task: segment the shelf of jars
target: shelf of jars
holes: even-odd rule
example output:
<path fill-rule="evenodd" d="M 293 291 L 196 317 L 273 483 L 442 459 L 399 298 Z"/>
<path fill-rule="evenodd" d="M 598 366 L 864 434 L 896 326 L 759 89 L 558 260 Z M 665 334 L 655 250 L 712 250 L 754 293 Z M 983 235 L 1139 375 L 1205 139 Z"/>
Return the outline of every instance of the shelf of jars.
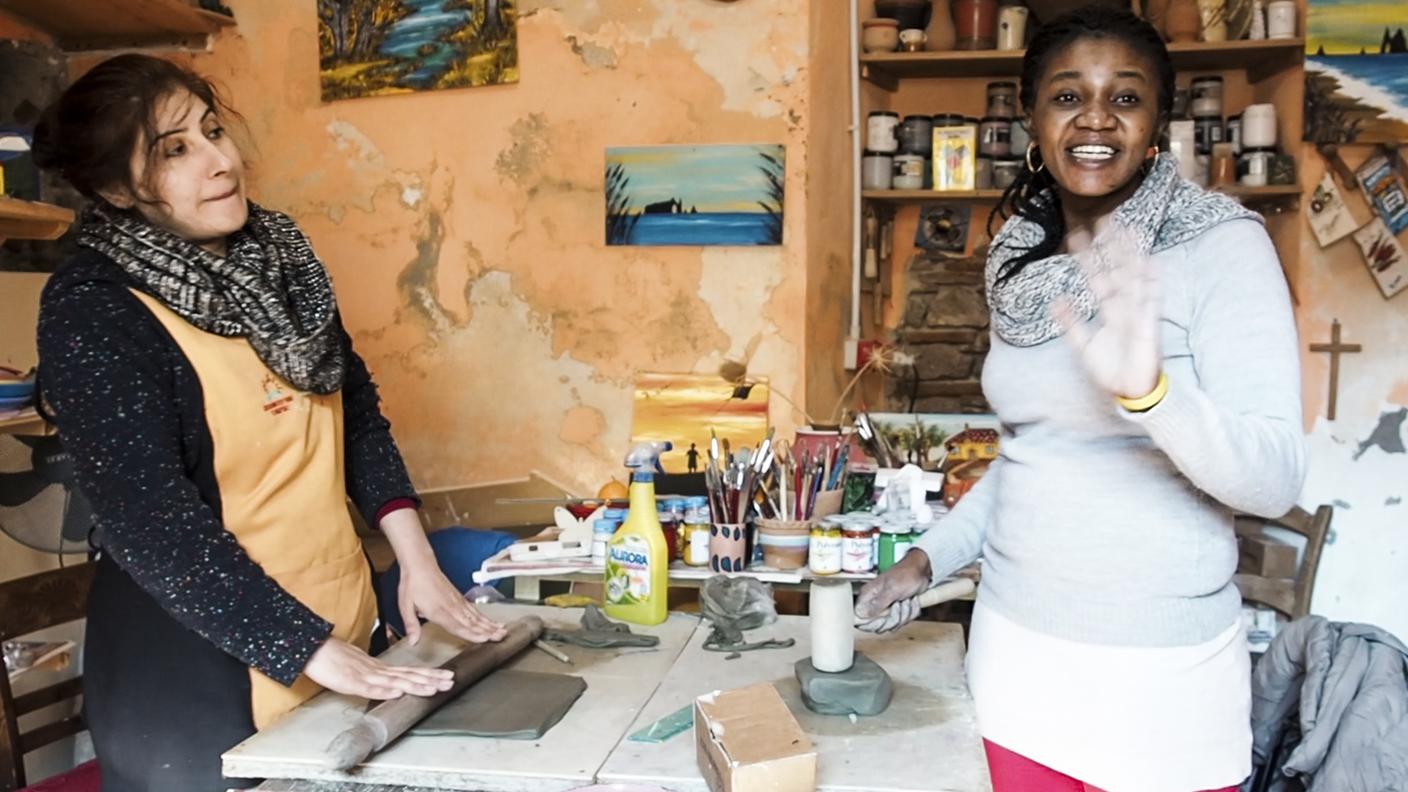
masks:
<path fill-rule="evenodd" d="M 76 51 L 177 46 L 204 50 L 210 36 L 236 23 L 232 17 L 198 8 L 191 0 L 0 0 L 0 14 L 7 14 L 49 36 L 64 50 Z"/>
<path fill-rule="evenodd" d="M 889 91 L 896 91 L 902 79 L 916 79 L 992 77 L 1017 77 L 1020 73 L 1024 50 L 988 50 L 921 51 L 913 52 L 871 52 L 861 56 L 862 77 Z M 1234 70 L 1247 72 L 1249 81 L 1255 82 L 1287 68 L 1299 66 L 1303 60 L 1304 38 L 1289 39 L 1172 43 L 1167 46 L 1175 68 L 1180 71 L 1211 71 Z"/>

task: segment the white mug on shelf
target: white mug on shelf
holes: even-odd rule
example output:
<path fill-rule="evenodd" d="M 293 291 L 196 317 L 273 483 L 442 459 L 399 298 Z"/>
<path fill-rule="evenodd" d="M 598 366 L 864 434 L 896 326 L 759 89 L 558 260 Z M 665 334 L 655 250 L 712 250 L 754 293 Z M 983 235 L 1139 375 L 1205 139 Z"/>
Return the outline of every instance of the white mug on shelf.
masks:
<path fill-rule="evenodd" d="M 1266 9 L 1267 19 L 1267 33 L 1269 39 L 1289 39 L 1296 37 L 1297 27 L 1297 15 L 1296 4 L 1294 0 L 1274 0 L 1268 4 Z"/>

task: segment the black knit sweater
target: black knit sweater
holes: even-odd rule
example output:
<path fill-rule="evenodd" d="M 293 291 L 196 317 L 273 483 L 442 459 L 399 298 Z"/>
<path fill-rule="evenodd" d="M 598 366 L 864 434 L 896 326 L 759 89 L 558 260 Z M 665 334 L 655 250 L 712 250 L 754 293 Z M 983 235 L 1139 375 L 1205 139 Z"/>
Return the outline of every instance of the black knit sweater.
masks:
<path fill-rule="evenodd" d="M 54 275 L 43 292 L 38 329 L 40 391 L 53 416 L 62 441 L 75 460 L 77 483 L 92 503 L 96 517 L 98 545 L 176 620 L 244 663 L 285 684 L 292 684 L 332 627 L 271 579 L 222 526 L 220 493 L 215 476 L 213 445 L 205 419 L 201 383 L 181 349 L 147 308 L 128 289 L 139 285 L 105 256 L 85 248 Z M 389 501 L 415 494 L 379 404 L 378 390 L 344 330 L 350 354 L 343 392 L 345 451 L 347 492 L 369 525 L 375 525 L 378 509 Z"/>

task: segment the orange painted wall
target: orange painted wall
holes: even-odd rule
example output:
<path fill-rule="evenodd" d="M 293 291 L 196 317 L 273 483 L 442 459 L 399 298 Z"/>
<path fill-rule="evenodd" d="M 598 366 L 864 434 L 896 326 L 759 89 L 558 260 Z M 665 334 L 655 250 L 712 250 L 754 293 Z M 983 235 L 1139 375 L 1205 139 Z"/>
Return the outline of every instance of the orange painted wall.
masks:
<path fill-rule="evenodd" d="M 322 104 L 318 91 L 315 1 L 230 0 L 239 24 L 191 62 L 221 83 L 249 126 L 255 200 L 296 217 L 333 274 L 345 320 L 382 387 L 384 406 L 418 486 L 428 488 L 520 476 L 534 470 L 592 492 L 619 468 L 629 436 L 633 374 L 638 370 L 708 372 L 751 351 L 750 370 L 801 402 L 807 365 L 807 148 L 809 132 L 809 4 L 804 0 L 740 3 L 693 0 L 520 1 L 520 84 Z M 780 248 L 606 248 L 603 243 L 603 149 L 617 144 L 786 143 L 787 149 L 786 243 Z M 775 399 L 771 417 L 785 429 L 801 417 Z"/>

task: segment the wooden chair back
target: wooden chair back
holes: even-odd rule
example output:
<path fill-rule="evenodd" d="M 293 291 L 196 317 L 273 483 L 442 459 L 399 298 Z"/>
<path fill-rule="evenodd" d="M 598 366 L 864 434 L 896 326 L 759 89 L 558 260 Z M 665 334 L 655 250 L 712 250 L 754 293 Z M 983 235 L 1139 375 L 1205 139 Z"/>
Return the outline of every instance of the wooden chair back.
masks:
<path fill-rule="evenodd" d="M 84 618 L 94 572 L 93 563 L 84 563 L 0 583 L 0 642 Z M 26 786 L 23 757 L 26 753 L 85 730 L 81 716 L 76 714 L 21 732 L 18 723 L 21 716 L 81 696 L 82 677 L 75 677 L 17 697 L 13 695 L 7 674 L 0 677 L 0 792 L 9 792 Z"/>
<path fill-rule="evenodd" d="M 1272 578 L 1249 574 L 1236 574 L 1235 579 L 1244 600 L 1265 605 L 1294 620 L 1309 614 L 1318 566 L 1334 509 L 1328 505 L 1321 505 L 1313 515 L 1298 506 L 1282 517 L 1265 522 L 1291 531 L 1305 538 L 1306 543 L 1294 577 L 1284 578 Z"/>

